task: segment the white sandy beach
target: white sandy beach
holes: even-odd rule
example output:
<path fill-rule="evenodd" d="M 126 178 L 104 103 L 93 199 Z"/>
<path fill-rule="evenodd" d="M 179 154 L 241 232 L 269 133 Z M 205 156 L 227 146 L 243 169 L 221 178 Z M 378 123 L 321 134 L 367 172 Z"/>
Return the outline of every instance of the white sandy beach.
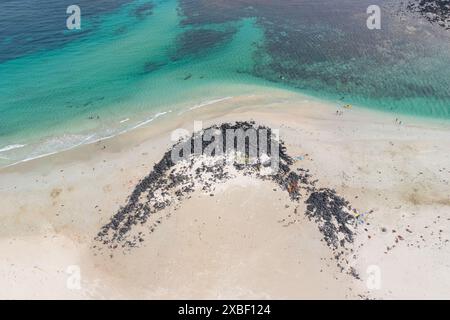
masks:
<path fill-rule="evenodd" d="M 252 95 L 219 100 L 214 104 L 192 109 L 181 116 L 167 115 L 131 132 L 93 144 L 0 170 L 0 299 L 31 298 L 105 299 L 250 298 L 293 299 L 302 298 L 392 299 L 397 298 L 450 298 L 450 151 L 450 126 L 429 121 L 404 118 L 401 126 L 395 122 L 396 115 L 380 113 L 360 108 L 342 109 L 343 115 L 336 115 L 337 107 L 291 92 L 274 90 L 266 95 Z M 355 245 L 355 256 L 348 259 L 362 277 L 360 281 L 339 270 L 315 223 L 307 219 L 300 207 L 296 215 L 287 194 L 277 190 L 277 186 L 249 178 L 229 181 L 219 188 L 213 198 L 198 191 L 178 209 L 168 208 L 161 215 L 162 222 L 155 232 L 145 238 L 143 245 L 125 254 L 119 252 L 113 256 L 96 254 L 94 237 L 124 203 L 138 181 L 147 175 L 171 145 L 170 134 L 176 128 L 193 129 L 193 122 L 201 120 L 207 125 L 239 120 L 252 120 L 279 130 L 290 154 L 299 157 L 296 165 L 310 170 L 321 186 L 332 188 L 351 202 L 362 216 Z M 80 270 L 80 287 L 77 283 L 76 270 Z"/>

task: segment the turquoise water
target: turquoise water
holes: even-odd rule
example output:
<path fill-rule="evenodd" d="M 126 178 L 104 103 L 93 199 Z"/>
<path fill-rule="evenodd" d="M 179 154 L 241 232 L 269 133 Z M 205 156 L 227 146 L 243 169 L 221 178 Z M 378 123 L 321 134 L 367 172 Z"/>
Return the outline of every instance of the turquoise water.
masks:
<path fill-rule="evenodd" d="M 103 16 L 100 29 L 94 34 L 49 51 L 44 51 L 7 61 L 0 65 L 0 90 L 1 95 L 0 146 L 7 149 L 0 156 L 15 156 L 8 159 L 3 159 L 3 163 L 30 158 L 68 148 L 78 144 L 91 142 L 137 126 L 164 112 L 183 107 L 188 107 L 240 93 L 246 93 L 246 89 L 233 84 L 242 83 L 255 84 L 262 81 L 243 74 L 237 76 L 236 68 L 249 73 L 256 42 L 263 36 L 252 18 L 222 25 L 181 28 L 176 1 L 165 1 L 158 4 L 147 19 L 137 19 L 129 15 L 141 1 L 137 1 L 123 7 L 117 12 Z M 213 30 L 226 36 L 215 45 L 192 52 L 179 52 L 179 43 L 187 30 L 198 33 L 200 39 L 205 30 Z M 21 145 L 27 146 L 22 148 L 7 148 Z M 255 43 L 246 41 L 247 38 L 254 39 Z"/>
<path fill-rule="evenodd" d="M 326 99 L 400 113 L 445 119 L 450 119 L 450 32 L 408 16 L 386 18 L 385 31 L 369 32 L 365 26 L 365 4 L 342 0 L 330 13 L 328 1 L 287 1 L 284 5 L 274 1 L 250 1 L 244 6 L 216 1 L 103 1 L 99 8 L 82 6 L 82 31 L 65 31 L 65 0 L 53 4 L 29 16 L 36 23 L 36 13 L 42 13 L 42 21 L 30 31 L 22 25 L 1 34 L 0 45 L 0 166 L 88 143 L 147 123 L 159 116 L 210 101 L 250 92 L 266 86 L 285 87 Z M 18 1 L 12 1 L 0 11 L 11 13 L 32 8 Z"/>

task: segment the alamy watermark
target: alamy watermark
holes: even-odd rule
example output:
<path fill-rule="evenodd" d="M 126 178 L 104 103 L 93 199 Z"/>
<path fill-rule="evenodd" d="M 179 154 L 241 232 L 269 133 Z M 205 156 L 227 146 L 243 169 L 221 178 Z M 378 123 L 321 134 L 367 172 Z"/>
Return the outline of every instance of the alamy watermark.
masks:
<path fill-rule="evenodd" d="M 67 29 L 72 30 L 80 30 L 81 28 L 81 10 L 79 6 L 77 5 L 71 5 L 67 8 L 66 13 L 70 15 L 67 19 L 66 22 Z"/>
<path fill-rule="evenodd" d="M 67 289 L 72 290 L 81 290 L 81 270 L 80 266 L 76 265 L 71 265 L 67 267 L 66 272 L 69 275 L 66 281 L 66 285 Z"/>
<path fill-rule="evenodd" d="M 171 136 L 171 140 L 178 143 L 173 146 L 171 153 L 171 160 L 176 164 L 183 161 L 190 161 L 192 157 L 199 156 L 213 157 L 217 159 L 223 159 L 224 164 L 233 164 L 260 168 L 259 173 L 265 175 L 274 174 L 278 173 L 280 161 L 280 145 L 279 130 L 263 127 L 247 126 L 227 128 L 214 126 L 203 130 L 203 123 L 200 121 L 195 121 L 193 135 L 187 129 L 178 129 L 172 132 Z"/>
<path fill-rule="evenodd" d="M 365 270 L 368 275 L 366 282 L 366 287 L 370 290 L 380 290 L 381 288 L 381 268 L 377 265 L 371 265 Z"/>
<path fill-rule="evenodd" d="M 368 29 L 371 30 L 380 30 L 381 28 L 381 10 L 379 6 L 377 5 L 370 5 L 367 9 L 366 13 L 370 16 L 367 18 L 366 24 Z"/>

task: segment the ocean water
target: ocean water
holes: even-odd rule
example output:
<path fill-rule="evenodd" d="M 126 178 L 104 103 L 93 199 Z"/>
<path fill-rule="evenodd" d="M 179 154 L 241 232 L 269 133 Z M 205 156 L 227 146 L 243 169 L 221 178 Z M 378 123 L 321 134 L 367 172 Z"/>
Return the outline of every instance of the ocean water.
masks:
<path fill-rule="evenodd" d="M 8 0 L 0 3 L 0 166 L 53 153 L 117 134 L 149 123 L 158 117 L 230 97 L 270 87 L 279 87 L 302 92 L 340 104 L 348 103 L 395 113 L 450 120 L 450 31 L 402 8 L 396 1 L 308 0 L 207 0 L 124 0 L 78 1 L 82 16 L 82 29 L 70 31 L 66 29 L 66 9 L 73 1 L 59 0 Z M 382 9 L 382 29 L 370 31 L 366 26 L 366 9 L 371 4 L 379 4 Z"/>

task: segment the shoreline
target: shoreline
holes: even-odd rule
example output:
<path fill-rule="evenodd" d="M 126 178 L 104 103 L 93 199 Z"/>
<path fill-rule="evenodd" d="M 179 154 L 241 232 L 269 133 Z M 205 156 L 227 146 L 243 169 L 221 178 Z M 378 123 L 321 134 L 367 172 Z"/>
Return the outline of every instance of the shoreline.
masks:
<path fill-rule="evenodd" d="M 446 231 L 450 230 L 448 188 L 450 172 L 447 148 L 450 141 L 450 130 L 445 126 L 430 127 L 420 122 L 396 125 L 392 117 L 358 108 L 344 111 L 343 116 L 337 116 L 333 107 L 303 96 L 280 91 L 276 94 L 238 96 L 208 107 L 194 109 L 180 117 L 162 117 L 145 126 L 113 138 L 0 170 L 4 227 L 0 234 L 1 268 L 0 286 L 15 289 L 8 297 L 77 298 L 153 298 L 158 299 L 195 298 L 351 298 L 445 298 L 450 280 L 447 265 L 450 258 Z M 218 186 L 214 198 L 198 190 L 178 208 L 166 208 L 154 218 L 163 221 L 153 234 L 147 236 L 143 247 L 112 257 L 97 254 L 91 249 L 98 232 L 124 204 L 140 180 L 151 172 L 153 166 L 174 143 L 169 137 L 173 129 L 184 128 L 192 132 L 194 120 L 201 120 L 205 126 L 235 121 L 252 121 L 278 129 L 290 155 L 297 158 L 298 164 L 319 179 L 319 186 L 332 188 L 349 200 L 360 213 L 362 222 L 353 247 L 358 257 L 352 265 L 362 277 L 360 281 L 340 272 L 316 225 L 299 210 L 296 216 L 289 197 L 273 184 L 259 182 L 251 178 L 232 180 Z M 82 272 L 81 289 L 69 289 L 66 284 L 71 275 L 67 268 L 76 265 Z M 366 284 L 370 276 L 366 271 L 375 264 L 381 271 L 381 288 L 369 289 Z"/>
<path fill-rule="evenodd" d="M 0 167 L 0 172 L 4 169 L 10 168 L 21 164 L 73 150 L 88 145 L 98 143 L 124 135 L 146 126 L 156 120 L 161 116 L 178 117 L 199 109 L 209 108 L 217 104 L 231 100 L 255 96 L 252 94 L 244 94 L 246 95 L 228 96 L 219 98 L 210 97 L 210 99 L 188 106 L 181 104 L 167 111 L 159 111 L 137 122 L 126 128 L 119 129 L 119 127 L 112 130 L 116 132 L 111 135 L 96 138 L 91 141 L 91 138 L 96 136 L 96 132 L 74 133 L 70 135 L 81 135 L 84 137 L 82 141 L 74 145 L 66 147 L 60 150 L 50 151 L 46 153 L 17 161 Z M 352 106 L 353 110 L 359 111 L 363 114 L 385 120 L 388 118 L 393 118 L 402 119 L 402 122 L 421 127 L 438 128 L 450 128 L 450 119 L 441 119 L 430 117 L 418 116 L 396 113 L 391 111 L 374 109 L 366 106 Z M 249 88 L 259 88 L 256 95 L 260 95 L 264 91 L 270 91 L 275 94 L 288 95 L 292 99 L 311 100 L 314 104 L 318 104 L 329 107 L 330 109 L 341 110 L 345 102 L 343 101 L 326 100 L 299 92 L 294 89 L 280 85 L 280 86 L 271 87 L 263 85 L 249 86 Z M 15 144 L 5 145 L 0 152 L 0 159 L 9 160 L 9 158 L 1 155 L 2 153 L 25 147 L 29 144 Z M 118 122 L 119 125 L 130 121 L 129 117 Z M 58 136 L 53 137 L 58 139 Z M 51 138 L 47 137 L 47 140 Z"/>

